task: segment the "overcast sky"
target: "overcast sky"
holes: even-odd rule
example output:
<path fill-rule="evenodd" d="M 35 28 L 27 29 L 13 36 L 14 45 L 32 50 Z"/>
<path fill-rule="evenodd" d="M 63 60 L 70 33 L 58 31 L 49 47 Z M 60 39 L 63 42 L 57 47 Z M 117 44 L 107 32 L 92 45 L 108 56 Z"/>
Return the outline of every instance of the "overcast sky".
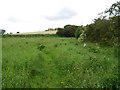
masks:
<path fill-rule="evenodd" d="M 77 25 L 82 25 L 90 24 L 97 16 L 98 18 L 98 13 L 100 13 L 107 9 L 108 8 L 114 3 L 119 0 L 0 0 L 0 29 L 5 29 L 8 33 L 10 32 L 15 33 L 19 31 L 20 32 L 27 32 L 42 31 L 46 29 L 51 28 L 62 27 L 68 24 Z"/>

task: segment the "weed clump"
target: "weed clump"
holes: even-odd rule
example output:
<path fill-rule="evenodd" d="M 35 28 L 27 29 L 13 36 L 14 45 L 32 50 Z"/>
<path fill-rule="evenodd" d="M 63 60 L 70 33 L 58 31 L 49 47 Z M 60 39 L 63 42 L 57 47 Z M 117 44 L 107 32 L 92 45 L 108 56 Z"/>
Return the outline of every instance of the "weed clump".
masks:
<path fill-rule="evenodd" d="M 25 43 L 28 44 L 28 42 Z"/>
<path fill-rule="evenodd" d="M 58 44 L 55 44 L 54 47 L 58 47 Z"/>
<path fill-rule="evenodd" d="M 91 47 L 89 48 L 89 52 L 98 53 L 100 53 L 100 49 Z"/>
<path fill-rule="evenodd" d="M 45 45 L 41 44 L 40 45 L 39 44 L 37 48 L 40 52 L 41 51 L 45 48 Z"/>

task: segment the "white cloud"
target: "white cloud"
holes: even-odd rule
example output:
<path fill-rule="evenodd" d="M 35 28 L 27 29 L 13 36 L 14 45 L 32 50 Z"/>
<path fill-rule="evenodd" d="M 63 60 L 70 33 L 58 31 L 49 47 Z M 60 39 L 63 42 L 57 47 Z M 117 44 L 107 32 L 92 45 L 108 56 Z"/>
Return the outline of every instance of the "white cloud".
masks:
<path fill-rule="evenodd" d="M 16 18 L 14 17 L 13 17 L 9 17 L 8 20 L 9 21 L 13 23 L 16 23 L 20 21 Z"/>
<path fill-rule="evenodd" d="M 8 32 L 12 32 L 16 33 L 18 31 L 20 32 L 35 31 L 43 30 L 49 28 L 61 27 L 67 24 L 74 24 L 79 25 L 84 24 L 91 23 L 93 19 L 97 17 L 99 13 L 110 7 L 112 3 L 114 3 L 118 0 L 0 0 L 0 22 L 0 28 L 8 30 L 6 31 Z"/>
<path fill-rule="evenodd" d="M 56 14 L 52 16 L 46 16 L 45 19 L 52 20 L 56 20 L 54 21 L 58 20 L 62 20 L 69 19 L 75 16 L 76 16 L 76 12 L 75 11 L 70 9 L 71 8 L 65 7 L 62 9 Z"/>

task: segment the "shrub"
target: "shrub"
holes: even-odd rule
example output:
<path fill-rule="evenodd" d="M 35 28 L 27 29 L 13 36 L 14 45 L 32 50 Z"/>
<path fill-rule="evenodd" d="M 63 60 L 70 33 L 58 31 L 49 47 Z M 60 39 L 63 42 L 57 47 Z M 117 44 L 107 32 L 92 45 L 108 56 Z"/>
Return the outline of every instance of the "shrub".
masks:
<path fill-rule="evenodd" d="M 67 38 L 68 37 L 75 37 L 75 33 L 78 27 L 79 26 L 71 25 L 68 25 L 64 26 L 64 31 L 65 29 L 64 34 Z"/>
<path fill-rule="evenodd" d="M 54 47 L 58 47 L 58 44 L 54 44 Z"/>
<path fill-rule="evenodd" d="M 89 48 L 89 52 L 98 53 L 100 53 L 100 49 L 96 48 L 91 48 L 93 47 Z"/>
<path fill-rule="evenodd" d="M 64 36 L 64 30 L 65 29 L 61 28 L 56 29 L 58 30 L 56 34 L 59 36 Z"/>
<path fill-rule="evenodd" d="M 81 27 L 78 27 L 75 33 L 75 38 L 78 39 L 81 33 Z"/>
<path fill-rule="evenodd" d="M 71 25 L 65 25 L 64 28 L 60 28 L 56 29 L 58 30 L 56 34 L 60 36 L 71 37 L 75 37 L 75 33 L 78 27 L 79 26 Z"/>
<path fill-rule="evenodd" d="M 86 39 L 86 28 L 84 27 L 81 28 L 81 33 L 79 37 L 78 36 L 78 40 L 84 42 Z"/>
<path fill-rule="evenodd" d="M 37 49 L 41 51 L 45 48 L 45 45 L 39 44 L 41 45 L 38 45 Z"/>

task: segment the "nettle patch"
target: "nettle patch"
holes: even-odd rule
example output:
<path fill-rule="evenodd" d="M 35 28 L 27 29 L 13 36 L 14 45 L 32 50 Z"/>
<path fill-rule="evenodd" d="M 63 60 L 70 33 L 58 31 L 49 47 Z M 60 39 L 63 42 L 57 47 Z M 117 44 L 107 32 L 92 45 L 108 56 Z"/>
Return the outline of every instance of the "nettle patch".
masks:
<path fill-rule="evenodd" d="M 98 48 L 93 47 L 89 47 L 88 51 L 89 49 L 89 52 L 97 53 L 100 53 L 100 49 Z"/>
<path fill-rule="evenodd" d="M 40 43 L 37 47 L 38 50 L 41 51 L 46 47 L 45 45 L 41 44 Z"/>

